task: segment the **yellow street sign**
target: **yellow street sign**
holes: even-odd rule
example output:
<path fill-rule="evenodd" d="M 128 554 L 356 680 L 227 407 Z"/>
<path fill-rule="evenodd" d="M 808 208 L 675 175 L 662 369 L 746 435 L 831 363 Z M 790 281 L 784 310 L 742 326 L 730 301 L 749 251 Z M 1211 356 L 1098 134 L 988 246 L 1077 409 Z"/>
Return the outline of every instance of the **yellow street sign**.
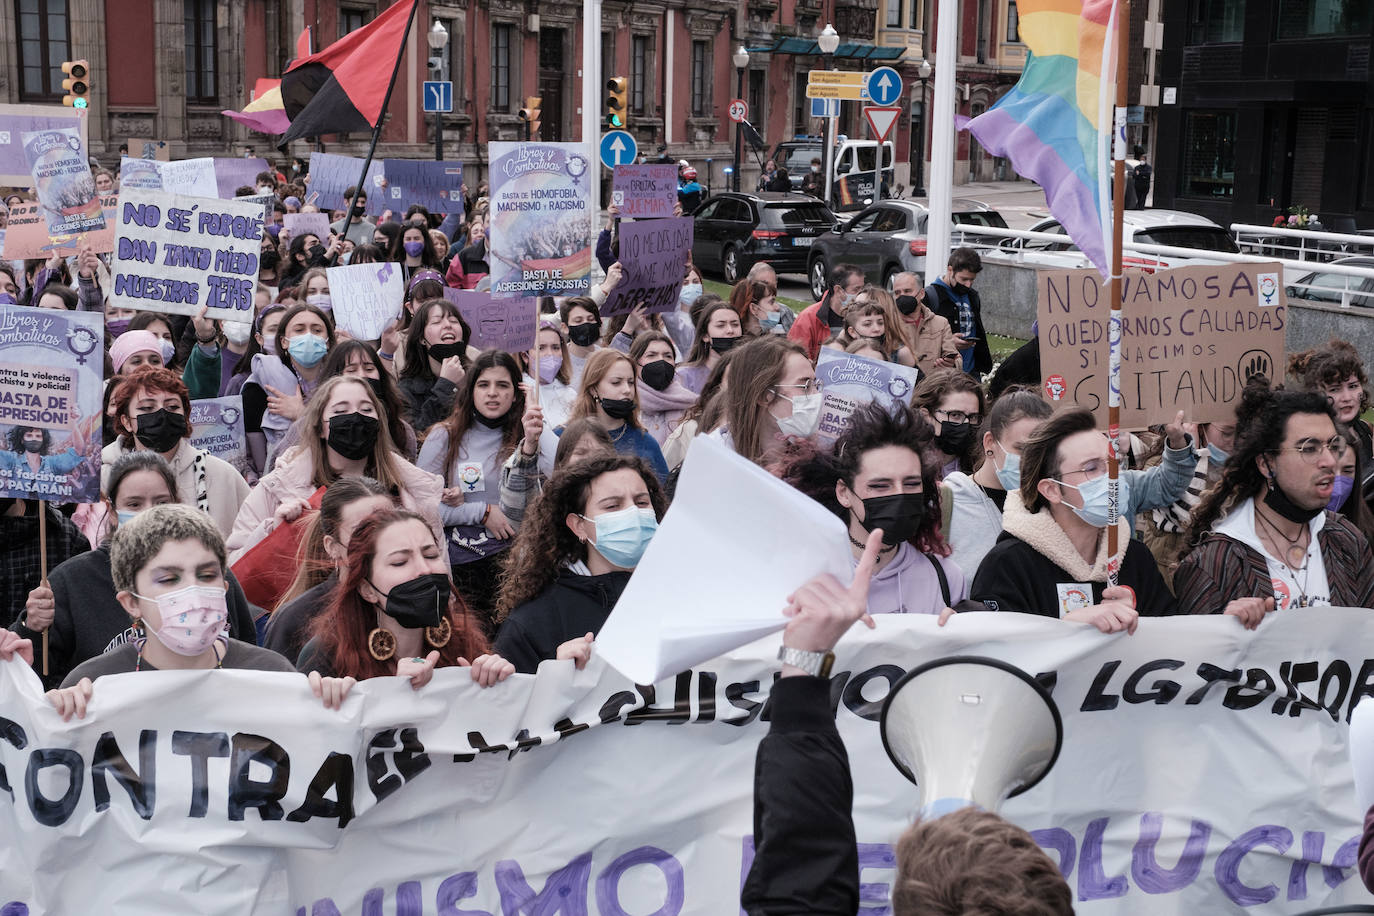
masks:
<path fill-rule="evenodd" d="M 806 97 L 812 99 L 834 99 L 859 101 L 866 98 L 862 85 L 824 85 L 808 84 L 806 91 Z"/>
<path fill-rule="evenodd" d="M 862 87 L 865 83 L 867 74 L 860 71 L 847 71 L 813 70 L 808 72 L 808 84 L 812 86 L 852 86 L 856 88 Z"/>

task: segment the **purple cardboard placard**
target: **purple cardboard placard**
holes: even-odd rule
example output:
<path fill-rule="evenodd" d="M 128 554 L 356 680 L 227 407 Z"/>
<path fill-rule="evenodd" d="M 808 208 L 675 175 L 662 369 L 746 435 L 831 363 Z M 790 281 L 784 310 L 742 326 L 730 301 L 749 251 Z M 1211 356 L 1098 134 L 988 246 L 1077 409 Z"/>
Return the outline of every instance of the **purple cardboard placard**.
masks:
<path fill-rule="evenodd" d="M 621 165 L 614 168 L 611 198 L 611 203 L 619 209 L 619 216 L 623 218 L 672 218 L 674 214 L 678 188 L 677 167 L 671 164 L 653 164 L 649 165 Z"/>
<path fill-rule="evenodd" d="M 687 217 L 662 219 L 621 222 L 619 229 L 619 261 L 624 272 L 621 281 L 611 292 L 601 310 L 602 316 L 611 317 L 630 312 L 642 301 L 650 312 L 666 312 L 676 309 L 693 241 L 693 218 Z"/>
<path fill-rule="evenodd" d="M 538 320 L 538 299 L 534 297 L 493 300 L 488 292 L 445 288 L 444 297 L 455 304 L 471 329 L 472 335 L 468 343 L 470 351 L 496 348 L 513 353 L 528 351 L 534 347 Z"/>

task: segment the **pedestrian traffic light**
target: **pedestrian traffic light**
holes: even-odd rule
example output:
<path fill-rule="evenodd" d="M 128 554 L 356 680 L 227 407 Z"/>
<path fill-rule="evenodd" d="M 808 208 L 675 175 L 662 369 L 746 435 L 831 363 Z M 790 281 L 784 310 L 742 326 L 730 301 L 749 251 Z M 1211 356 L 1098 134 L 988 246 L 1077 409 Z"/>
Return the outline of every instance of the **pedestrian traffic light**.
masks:
<path fill-rule="evenodd" d="M 539 95 L 525 98 L 525 107 L 520 110 L 519 115 L 527 124 L 527 139 L 533 139 L 537 137 L 540 127 L 540 120 L 542 99 Z"/>
<path fill-rule="evenodd" d="M 64 106 L 84 109 L 88 107 L 89 79 L 89 66 L 86 60 L 64 61 L 61 66 L 62 71 L 66 76 L 63 81 L 62 86 L 67 93 L 62 100 Z"/>
<path fill-rule="evenodd" d="M 609 80 L 607 84 L 606 113 L 606 126 L 612 129 L 622 129 L 627 126 L 628 104 L 628 79 L 622 76 L 617 76 Z"/>

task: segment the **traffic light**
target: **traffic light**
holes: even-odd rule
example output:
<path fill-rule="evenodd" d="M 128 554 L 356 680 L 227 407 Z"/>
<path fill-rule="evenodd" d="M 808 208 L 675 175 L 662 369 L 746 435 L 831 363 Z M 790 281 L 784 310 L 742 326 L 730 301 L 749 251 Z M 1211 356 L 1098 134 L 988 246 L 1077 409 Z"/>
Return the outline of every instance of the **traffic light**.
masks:
<path fill-rule="evenodd" d="M 611 78 L 607 83 L 606 114 L 606 126 L 612 129 L 623 129 L 627 126 L 628 110 L 628 79 L 622 76 Z"/>
<path fill-rule="evenodd" d="M 519 117 L 527 123 L 527 139 L 534 139 L 539 134 L 542 99 L 539 95 L 525 98 L 525 107 L 520 110 Z"/>
<path fill-rule="evenodd" d="M 61 66 L 62 71 L 66 76 L 63 81 L 62 86 L 67 93 L 62 100 L 64 106 L 84 109 L 88 107 L 89 81 L 89 66 L 86 60 L 64 61 Z"/>

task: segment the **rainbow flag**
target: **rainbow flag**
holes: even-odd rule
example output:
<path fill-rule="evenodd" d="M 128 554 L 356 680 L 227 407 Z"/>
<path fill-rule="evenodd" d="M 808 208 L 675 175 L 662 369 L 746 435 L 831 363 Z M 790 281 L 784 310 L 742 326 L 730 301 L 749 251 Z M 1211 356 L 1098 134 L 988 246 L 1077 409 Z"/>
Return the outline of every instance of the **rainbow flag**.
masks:
<path fill-rule="evenodd" d="M 1018 173 L 1037 182 L 1045 191 L 1050 212 L 1103 275 L 1109 274 L 1111 238 L 1111 208 L 1108 162 L 1111 134 L 1115 67 L 1109 37 L 1115 32 L 1118 11 L 1115 0 L 1023 0 L 1018 4 L 1020 36 L 1029 49 L 1023 74 L 1016 86 L 986 112 L 968 122 L 967 127 L 987 151 L 1009 159 Z"/>

